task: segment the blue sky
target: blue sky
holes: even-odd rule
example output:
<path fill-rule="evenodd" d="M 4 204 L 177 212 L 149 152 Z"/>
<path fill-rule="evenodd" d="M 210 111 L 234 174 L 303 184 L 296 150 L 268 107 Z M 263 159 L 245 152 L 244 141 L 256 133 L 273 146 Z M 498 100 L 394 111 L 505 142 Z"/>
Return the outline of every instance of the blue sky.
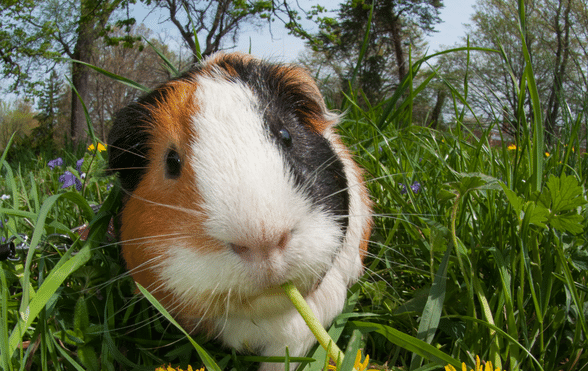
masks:
<path fill-rule="evenodd" d="M 272 26 L 272 37 L 265 26 L 256 31 L 252 26 L 244 27 L 235 50 L 246 52 L 251 48 L 251 53 L 256 56 L 278 61 L 290 62 L 295 61 L 299 54 L 304 48 L 303 41 L 295 37 L 288 35 L 286 31 L 277 20 Z M 475 0 L 444 0 L 445 6 L 441 11 L 442 23 L 435 26 L 438 32 L 427 38 L 430 53 L 440 50 L 442 45 L 451 46 L 466 34 L 463 24 L 469 22 Z M 171 23 L 160 23 L 159 18 L 153 14 L 145 18 L 138 14 L 147 12 L 143 10 L 134 15 L 139 23 L 143 22 L 148 27 L 157 32 L 167 33 L 172 39 L 176 37 L 177 32 Z M 340 0 L 323 0 L 317 2 L 329 9 L 336 9 Z M 308 9 L 318 1 L 304 0 L 297 0 L 301 7 Z"/>

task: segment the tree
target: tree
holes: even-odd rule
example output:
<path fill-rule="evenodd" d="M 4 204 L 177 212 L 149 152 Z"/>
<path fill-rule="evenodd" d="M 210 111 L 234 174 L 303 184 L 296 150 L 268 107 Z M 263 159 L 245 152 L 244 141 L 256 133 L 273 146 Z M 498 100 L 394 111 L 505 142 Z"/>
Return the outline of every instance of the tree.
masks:
<path fill-rule="evenodd" d="M 56 71 L 52 71 L 48 81 L 44 90 L 40 93 L 38 106 L 39 112 L 35 118 L 39 121 L 39 125 L 46 127 L 49 131 L 53 131 L 53 130 L 57 124 L 58 115 L 60 114 L 58 107 L 58 102 L 61 92 L 63 84 L 59 79 Z"/>
<path fill-rule="evenodd" d="M 343 65 L 341 80 L 349 80 L 353 76 L 354 68 L 364 44 L 364 37 L 371 14 L 370 33 L 363 62 L 357 73 L 360 87 L 369 100 L 378 101 L 396 86 L 407 75 L 409 50 L 415 56 L 423 49 L 423 34 L 434 32 L 434 25 L 440 22 L 439 12 L 443 5 L 441 0 L 411 0 L 407 1 L 385 0 L 373 1 L 373 13 L 371 10 L 372 2 L 364 0 L 348 0 L 340 5 L 337 18 L 318 18 L 320 31 L 309 44 L 317 52 L 323 55 L 327 63 Z"/>
<path fill-rule="evenodd" d="M 169 15 L 169 19 L 177 28 L 184 42 L 192 52 L 195 62 L 198 57 L 198 48 L 194 35 L 204 35 L 200 51 L 202 56 L 207 56 L 221 49 L 226 39 L 229 38 L 235 43 L 238 37 L 238 33 L 242 25 L 247 22 L 254 22 L 264 19 L 269 19 L 271 13 L 277 11 L 272 1 L 258 0 L 249 1 L 229 0 L 150 0 L 145 3 L 160 9 L 165 9 Z"/>
<path fill-rule="evenodd" d="M 20 99 L 13 102 L 0 101 L 0 148 L 4 149 L 13 134 L 15 134 L 17 139 L 23 138 L 24 136 L 29 134 L 32 129 L 36 126 L 37 122 L 34 117 L 35 113 L 30 102 Z"/>
<path fill-rule="evenodd" d="M 184 69 L 186 63 L 163 42 L 151 37 L 152 32 L 143 25 L 131 28 L 129 34 L 132 38 L 141 35 L 153 45 L 152 47 L 142 40 L 134 43 L 133 47 L 122 47 L 118 45 L 110 45 L 104 40 L 99 40 L 95 46 L 95 51 L 91 61 L 92 64 L 108 71 L 127 78 L 149 88 L 153 88 L 174 76 L 163 67 L 161 58 L 155 53 L 154 47 L 176 66 L 180 70 Z M 89 99 L 86 103 L 96 135 L 104 141 L 110 128 L 111 119 L 117 111 L 127 105 L 141 94 L 139 90 L 125 85 L 109 77 L 95 71 L 91 71 L 89 81 Z M 122 29 L 114 29 L 111 33 L 111 37 L 122 37 L 127 33 Z"/>
<path fill-rule="evenodd" d="M 13 26 L 9 29 L 4 29 L 0 34 L 0 48 L 5 76 L 14 76 L 16 85 L 25 83 L 30 87 L 36 87 L 59 62 L 54 57 L 65 56 L 78 61 L 89 63 L 93 55 L 95 42 L 101 38 L 106 37 L 112 25 L 108 22 L 115 11 L 128 4 L 128 0 L 82 0 L 78 2 L 50 0 L 29 0 L 22 2 L 2 0 L 2 4 L 0 18 L 3 24 L 8 22 Z M 82 103 L 88 100 L 88 89 L 89 69 L 81 64 L 71 63 L 70 68 L 72 90 L 78 94 L 72 94 L 70 135 L 74 145 L 85 144 L 87 137 L 86 130 L 87 126 Z M 32 76 L 28 73 L 35 70 L 34 66 L 44 64 L 50 66 Z M 124 19 L 122 23 L 133 23 Z M 120 40 L 109 40 L 113 42 Z"/>
<path fill-rule="evenodd" d="M 0 60 L 2 64 L 2 77 L 12 80 L 8 90 L 12 92 L 33 91 L 40 85 L 38 76 L 44 76 L 54 67 L 54 63 L 47 64 L 41 62 L 59 55 L 59 53 L 53 50 L 53 43 L 50 36 L 54 26 L 49 22 L 40 22 L 37 18 L 39 14 L 36 4 L 33 0 L 18 1 L 0 0 Z"/>
<path fill-rule="evenodd" d="M 114 13 L 135 0 L 83 0 L 79 1 L 39 0 L 27 0 L 20 2 L 9 0 L 0 0 L 0 24 L 12 26 L 0 30 L 0 55 L 4 76 L 11 76 L 15 81 L 14 86 L 25 86 L 29 93 L 38 93 L 43 81 L 51 70 L 59 66 L 57 57 L 62 56 L 89 64 L 95 55 L 97 42 L 104 39 L 107 45 L 122 45 L 131 46 L 138 38 L 129 35 L 117 36 L 109 35 L 116 26 L 131 26 L 135 20 L 124 16 L 117 18 Z M 194 61 L 198 56 L 198 48 L 193 34 L 204 35 L 202 55 L 206 56 L 222 48 L 226 39 L 236 40 L 241 26 L 246 22 L 254 22 L 271 18 L 271 14 L 285 13 L 291 21 L 296 15 L 284 1 L 281 5 L 263 0 L 246 1 L 236 0 L 145 0 L 145 4 L 152 5 L 156 11 L 165 9 L 169 15 L 169 19 L 179 30 L 183 40 L 192 52 Z M 74 144 L 83 144 L 87 141 L 86 132 L 87 125 L 81 101 L 89 103 L 90 70 L 82 64 L 70 63 L 72 92 L 71 96 L 70 135 Z M 291 22 L 290 27 L 297 27 L 297 22 Z"/>
<path fill-rule="evenodd" d="M 571 109 L 567 112 L 580 112 L 584 103 L 587 85 L 585 80 L 588 55 L 586 48 L 588 44 L 588 20 L 586 16 L 586 3 L 581 0 L 526 0 L 525 5 L 526 29 L 525 39 L 531 56 L 541 104 L 544 111 L 544 126 L 548 135 L 547 140 L 557 136 L 565 121 L 561 108 L 564 104 Z M 505 60 L 498 54 L 486 53 L 473 53 L 470 65 L 470 104 L 488 119 L 503 121 L 503 131 L 514 136 L 521 134 L 522 126 L 532 120 L 530 98 L 525 101 L 526 112 L 520 111 L 518 89 L 526 64 L 522 51 L 518 14 L 518 0 L 478 0 L 468 33 L 471 37 L 471 45 L 504 50 Z"/>
<path fill-rule="evenodd" d="M 69 45 L 58 39 L 66 52 L 72 59 L 83 62 L 90 63 L 94 52 L 95 43 L 100 36 L 104 36 L 107 26 L 107 22 L 112 14 L 123 2 L 123 0 L 112 0 L 108 1 L 94 0 L 82 0 L 79 9 L 79 17 L 77 21 L 76 38 L 73 50 L 69 49 Z M 78 94 L 72 94 L 71 109 L 71 139 L 75 146 L 80 144 L 85 145 L 87 138 L 86 132 L 87 124 L 82 102 L 88 102 L 89 94 L 89 82 L 90 72 L 87 67 L 77 63 L 73 63 L 71 67 L 72 85 Z"/>

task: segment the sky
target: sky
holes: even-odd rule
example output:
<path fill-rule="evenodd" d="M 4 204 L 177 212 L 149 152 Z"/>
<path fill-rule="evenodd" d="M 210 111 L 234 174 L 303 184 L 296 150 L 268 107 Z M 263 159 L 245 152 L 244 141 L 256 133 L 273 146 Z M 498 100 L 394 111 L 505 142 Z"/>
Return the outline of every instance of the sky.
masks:
<path fill-rule="evenodd" d="M 248 53 L 250 49 L 253 55 L 275 61 L 286 62 L 294 62 L 304 48 L 304 42 L 300 39 L 287 34 L 287 30 L 277 21 L 272 24 L 272 35 L 268 31 L 266 26 L 256 30 L 251 27 L 245 27 L 239 37 L 238 43 L 234 50 Z M 442 23 L 434 26 L 439 31 L 426 38 L 429 44 L 429 54 L 441 50 L 441 45 L 450 46 L 459 41 L 461 37 L 465 36 L 465 29 L 463 24 L 469 22 L 475 0 L 444 0 L 445 6 L 441 11 Z M 152 30 L 159 33 L 165 33 L 173 39 L 177 33 L 174 26 L 170 23 L 164 23 L 154 14 L 149 15 L 143 10 L 137 9 L 135 16 L 138 22 L 143 23 Z M 324 0 L 317 2 L 331 10 L 336 10 L 341 0 Z M 297 3 L 304 9 L 308 9 L 318 1 L 304 0 L 298 0 Z"/>

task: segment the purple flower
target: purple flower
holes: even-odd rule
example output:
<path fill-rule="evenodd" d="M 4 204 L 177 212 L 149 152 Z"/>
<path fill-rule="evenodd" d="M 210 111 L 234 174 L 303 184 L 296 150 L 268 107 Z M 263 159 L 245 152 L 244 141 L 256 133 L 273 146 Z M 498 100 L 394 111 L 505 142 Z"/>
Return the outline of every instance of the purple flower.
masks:
<path fill-rule="evenodd" d="M 72 173 L 69 171 L 65 171 L 59 178 L 59 182 L 62 183 L 61 189 L 62 188 L 66 188 L 75 185 L 76 188 L 79 192 L 82 188 L 82 184 L 80 180 Z"/>
<path fill-rule="evenodd" d="M 422 188 L 420 183 L 417 181 L 415 181 L 410 187 L 410 188 L 414 194 L 416 194 L 420 192 L 421 188 Z M 399 183 L 399 184 L 401 187 L 400 194 L 406 194 L 407 192 L 407 187 L 403 183 Z"/>
<path fill-rule="evenodd" d="M 81 172 L 81 168 L 83 164 L 84 160 L 84 158 L 82 158 L 76 162 L 76 169 L 78 172 L 79 173 Z"/>
<path fill-rule="evenodd" d="M 64 162 L 62 158 L 60 157 L 57 158 L 48 162 L 48 167 L 53 170 L 55 167 L 59 167 L 63 166 Z"/>

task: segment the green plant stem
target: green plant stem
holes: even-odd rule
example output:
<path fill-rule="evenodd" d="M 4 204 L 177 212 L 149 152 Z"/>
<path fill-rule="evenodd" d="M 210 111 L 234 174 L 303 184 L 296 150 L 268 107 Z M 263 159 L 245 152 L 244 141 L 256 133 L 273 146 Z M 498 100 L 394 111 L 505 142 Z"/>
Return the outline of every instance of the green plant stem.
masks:
<path fill-rule="evenodd" d="M 313 313 L 310 307 L 298 290 L 294 284 L 290 282 L 287 282 L 281 285 L 286 294 L 302 317 L 311 331 L 317 339 L 320 344 L 327 352 L 330 357 L 339 365 L 343 362 L 344 354 L 335 343 Z"/>
<path fill-rule="evenodd" d="M 461 270 L 463 275 L 464 280 L 470 292 L 470 284 L 464 264 L 461 258 L 461 254 L 459 250 L 459 247 L 456 232 L 456 224 L 457 212 L 460 200 L 462 196 L 461 194 L 457 194 L 452 208 L 451 217 L 451 229 L 452 241 L 454 245 L 456 252 L 456 256 Z"/>

